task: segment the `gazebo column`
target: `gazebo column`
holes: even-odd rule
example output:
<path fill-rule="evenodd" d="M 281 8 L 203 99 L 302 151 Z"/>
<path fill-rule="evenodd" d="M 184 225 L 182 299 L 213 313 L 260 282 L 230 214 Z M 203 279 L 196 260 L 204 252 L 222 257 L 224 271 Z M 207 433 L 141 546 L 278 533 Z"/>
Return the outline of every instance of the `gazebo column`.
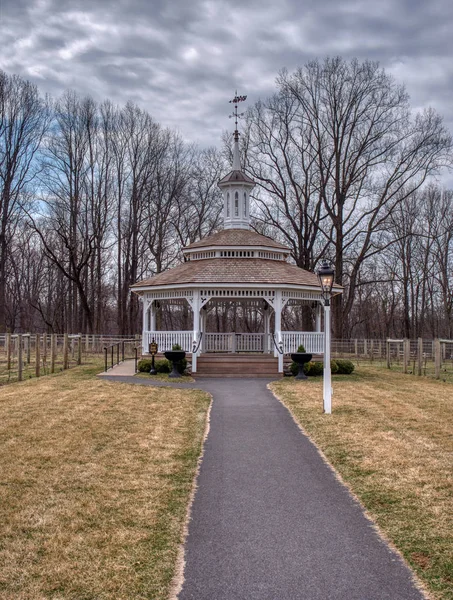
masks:
<path fill-rule="evenodd" d="M 316 332 L 320 332 L 322 331 L 321 327 L 322 311 L 322 307 L 321 303 L 318 303 L 315 310 L 315 330 Z"/>
<path fill-rule="evenodd" d="M 264 335 L 265 333 L 264 340 L 264 353 L 270 353 L 271 349 L 269 343 L 270 324 L 271 316 L 271 312 L 269 309 L 269 305 L 266 301 L 265 309 L 263 310 L 264 324 Z"/>
<path fill-rule="evenodd" d="M 150 306 L 146 298 L 144 296 L 143 301 L 143 312 L 142 335 L 142 354 L 148 353 L 148 338 L 147 334 L 148 328 L 148 321 Z"/>
<path fill-rule="evenodd" d="M 199 290 L 195 290 L 193 294 L 192 308 L 193 310 L 193 340 L 192 363 L 192 371 L 194 374 L 197 370 L 197 354 L 199 350 L 198 346 L 200 327 L 200 294 Z"/>
<path fill-rule="evenodd" d="M 150 308 L 150 331 L 153 333 L 157 332 L 156 331 L 156 308 L 155 301 L 152 301 Z"/>
<path fill-rule="evenodd" d="M 203 338 L 201 343 L 201 347 L 200 349 L 202 353 L 204 350 L 205 343 L 206 327 L 207 315 L 206 306 L 204 306 L 200 312 L 200 327 L 201 331 L 203 334 Z"/>
<path fill-rule="evenodd" d="M 275 294 L 275 303 L 274 307 L 275 315 L 275 332 L 276 342 L 279 348 L 281 348 L 282 340 L 281 322 L 282 304 L 282 294 L 281 290 L 277 290 Z M 278 358 L 278 372 L 281 373 L 283 372 L 283 353 L 274 348 L 274 356 L 276 355 Z"/>

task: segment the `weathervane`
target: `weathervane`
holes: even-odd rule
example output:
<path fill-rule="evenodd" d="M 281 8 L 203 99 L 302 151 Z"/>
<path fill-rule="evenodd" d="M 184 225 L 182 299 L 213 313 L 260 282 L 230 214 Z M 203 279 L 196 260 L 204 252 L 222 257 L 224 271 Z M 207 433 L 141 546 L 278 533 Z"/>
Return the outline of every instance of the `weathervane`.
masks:
<path fill-rule="evenodd" d="M 239 135 L 238 132 L 238 119 L 244 116 L 246 112 L 240 113 L 238 113 L 238 104 L 246 100 L 248 96 L 238 96 L 237 91 L 236 89 L 235 93 L 235 97 L 231 100 L 228 102 L 233 104 L 234 106 L 234 110 L 233 114 L 229 115 L 229 118 L 235 118 L 235 137 Z"/>

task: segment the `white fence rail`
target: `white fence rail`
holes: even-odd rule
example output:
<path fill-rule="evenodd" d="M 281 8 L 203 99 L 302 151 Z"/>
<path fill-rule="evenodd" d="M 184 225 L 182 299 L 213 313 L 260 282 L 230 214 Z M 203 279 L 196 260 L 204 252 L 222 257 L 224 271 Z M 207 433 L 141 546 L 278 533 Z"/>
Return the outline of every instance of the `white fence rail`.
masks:
<path fill-rule="evenodd" d="M 296 352 L 299 346 L 303 345 L 307 353 L 320 354 L 324 353 L 324 332 L 282 332 L 282 333 L 283 350 L 284 354 L 292 353 Z"/>
<path fill-rule="evenodd" d="M 158 345 L 159 352 L 171 351 L 173 346 L 177 344 L 186 352 L 192 352 L 193 338 L 193 331 L 179 331 L 165 332 L 159 331 L 161 332 L 145 332 L 145 342 L 143 349 L 147 351 L 153 338 Z"/>

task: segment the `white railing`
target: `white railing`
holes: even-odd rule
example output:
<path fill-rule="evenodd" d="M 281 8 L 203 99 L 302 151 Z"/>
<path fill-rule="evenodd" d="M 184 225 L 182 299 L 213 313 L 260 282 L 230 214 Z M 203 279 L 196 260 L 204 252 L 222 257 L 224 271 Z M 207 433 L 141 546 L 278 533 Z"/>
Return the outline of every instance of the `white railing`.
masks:
<path fill-rule="evenodd" d="M 283 352 L 286 354 L 296 352 L 299 346 L 303 345 L 307 353 L 320 354 L 324 353 L 324 332 L 290 332 L 284 331 L 282 332 Z"/>
<path fill-rule="evenodd" d="M 173 346 L 177 344 L 186 352 L 192 352 L 193 340 L 193 331 L 176 331 L 166 332 L 161 331 L 157 332 L 145 332 L 145 342 L 143 346 L 144 352 L 147 352 L 150 344 L 153 338 L 158 345 L 158 351 L 160 352 L 171 351 Z"/>
<path fill-rule="evenodd" d="M 202 342 L 202 352 L 225 352 L 229 353 L 242 352 L 274 352 L 271 334 L 267 335 L 263 333 L 205 333 Z M 295 352 L 301 343 L 307 352 L 317 354 L 324 354 L 324 332 L 281 332 L 284 354 Z M 166 332 L 160 331 L 158 332 L 145 332 L 143 350 L 147 353 L 150 341 L 154 338 L 158 345 L 159 351 L 166 351 L 171 350 L 173 345 L 179 344 L 184 351 L 192 353 L 193 341 L 193 331 L 178 331 Z"/>
<path fill-rule="evenodd" d="M 234 352 L 234 334 L 228 333 L 205 333 L 203 340 L 203 352 Z"/>
<path fill-rule="evenodd" d="M 252 333 L 250 334 L 236 334 L 236 352 L 264 352 L 264 343 L 265 333 Z"/>
<path fill-rule="evenodd" d="M 271 347 L 268 335 L 266 341 L 266 334 L 262 333 L 252 333 L 248 334 L 238 333 L 205 333 L 203 341 L 203 351 L 206 352 L 268 352 Z"/>

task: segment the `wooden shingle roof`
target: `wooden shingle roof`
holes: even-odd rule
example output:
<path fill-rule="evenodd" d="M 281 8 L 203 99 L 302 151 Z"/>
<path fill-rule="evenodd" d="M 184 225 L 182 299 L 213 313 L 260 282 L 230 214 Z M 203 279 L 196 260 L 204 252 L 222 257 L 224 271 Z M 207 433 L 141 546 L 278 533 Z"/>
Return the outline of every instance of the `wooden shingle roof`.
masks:
<path fill-rule="evenodd" d="M 299 285 L 319 288 L 319 281 L 315 274 L 283 261 L 270 260 L 251 258 L 244 259 L 238 258 L 214 258 L 196 261 L 189 261 L 133 285 L 132 289 L 148 286 L 184 285 L 235 284 L 285 285 Z"/>

